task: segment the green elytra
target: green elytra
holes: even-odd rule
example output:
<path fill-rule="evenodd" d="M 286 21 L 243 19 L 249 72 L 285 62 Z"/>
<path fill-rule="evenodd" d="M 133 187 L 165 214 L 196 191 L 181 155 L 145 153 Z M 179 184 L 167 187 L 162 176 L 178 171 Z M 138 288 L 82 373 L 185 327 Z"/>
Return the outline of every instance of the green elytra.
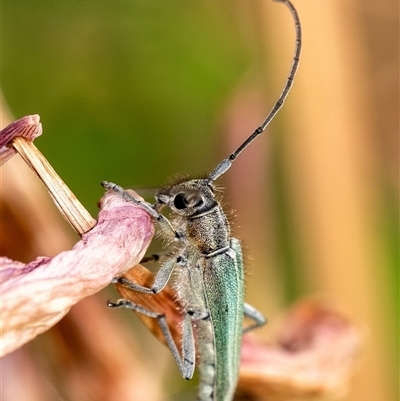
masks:
<path fill-rule="evenodd" d="M 266 321 L 262 314 L 244 301 L 244 270 L 241 246 L 239 240 L 230 236 L 230 225 L 219 201 L 216 197 L 213 182 L 228 170 L 235 159 L 256 137 L 262 133 L 282 106 L 292 86 L 294 77 L 297 70 L 301 48 L 301 29 L 298 14 L 289 0 L 275 0 L 285 4 L 289 9 L 295 22 L 296 38 L 295 52 L 289 74 L 283 90 L 274 107 L 263 122 L 234 153 L 220 162 L 207 178 L 183 180 L 162 188 L 155 196 L 156 201 L 153 205 L 135 198 L 118 185 L 105 181 L 101 184 L 106 188 L 120 193 L 123 198 L 141 207 L 153 217 L 161 232 L 166 238 L 175 240 L 178 245 L 177 250 L 162 263 L 151 288 L 141 286 L 123 277 L 114 278 L 113 282 L 135 291 L 152 294 L 162 291 L 174 271 L 177 277 L 176 282 L 177 296 L 183 306 L 182 341 L 181 352 L 177 349 L 164 316 L 125 299 L 121 299 L 114 303 L 109 302 L 109 307 L 125 307 L 157 319 L 166 341 L 182 375 L 186 379 L 192 378 L 195 366 L 196 354 L 199 358 L 200 381 L 197 401 L 232 401 L 239 376 L 241 342 L 243 333 L 263 325 Z M 255 323 L 243 329 L 243 316 L 250 318 Z M 170 220 L 160 213 L 164 207 L 171 209 Z M 196 344 L 194 339 L 196 330 Z"/>

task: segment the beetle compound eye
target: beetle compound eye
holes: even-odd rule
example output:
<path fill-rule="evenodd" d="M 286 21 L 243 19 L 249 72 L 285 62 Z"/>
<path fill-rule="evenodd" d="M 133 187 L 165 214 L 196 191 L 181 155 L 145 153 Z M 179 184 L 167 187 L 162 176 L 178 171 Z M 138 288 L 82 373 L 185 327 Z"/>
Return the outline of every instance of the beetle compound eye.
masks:
<path fill-rule="evenodd" d="M 185 195 L 184 193 L 180 193 L 176 195 L 174 199 L 174 206 L 179 210 L 184 209 L 188 206 L 187 205 L 185 201 Z"/>
<path fill-rule="evenodd" d="M 193 192 L 188 194 L 182 193 L 177 194 L 174 199 L 174 205 L 176 209 L 181 210 L 190 207 L 194 207 L 199 206 L 203 203 L 203 199 L 200 193 L 198 192 Z"/>
<path fill-rule="evenodd" d="M 200 193 L 196 191 L 196 192 L 189 193 L 189 194 L 185 196 L 184 200 L 187 206 L 191 207 L 195 207 L 199 206 L 203 204 L 203 198 Z"/>

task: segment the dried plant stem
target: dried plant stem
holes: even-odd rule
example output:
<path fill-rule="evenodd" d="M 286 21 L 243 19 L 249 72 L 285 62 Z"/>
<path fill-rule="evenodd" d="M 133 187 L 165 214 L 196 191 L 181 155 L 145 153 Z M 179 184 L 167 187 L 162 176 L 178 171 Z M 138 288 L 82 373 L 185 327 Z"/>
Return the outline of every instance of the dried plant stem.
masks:
<path fill-rule="evenodd" d="M 49 163 L 32 142 L 22 137 L 16 137 L 12 140 L 11 144 L 24 160 L 39 177 L 44 183 L 58 208 L 63 216 L 80 235 L 86 233 L 96 225 L 96 221 L 89 213 L 79 201 L 58 175 Z"/>

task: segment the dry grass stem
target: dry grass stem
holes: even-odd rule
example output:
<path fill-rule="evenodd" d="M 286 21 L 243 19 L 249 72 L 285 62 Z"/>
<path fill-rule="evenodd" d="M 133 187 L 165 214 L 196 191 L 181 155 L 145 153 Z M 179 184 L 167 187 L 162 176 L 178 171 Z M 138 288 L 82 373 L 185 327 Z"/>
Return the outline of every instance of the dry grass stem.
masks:
<path fill-rule="evenodd" d="M 32 115 L 23 117 L 13 122 L 0 131 L 0 157 L 3 164 L 18 152 L 27 164 L 39 177 L 44 183 L 58 208 L 63 216 L 80 235 L 85 233 L 95 226 L 96 222 L 58 175 L 45 158 L 32 142 L 34 139 L 42 134 L 42 128 L 39 115 Z"/>
<path fill-rule="evenodd" d="M 64 217 L 81 236 L 95 226 L 96 221 L 89 213 L 80 202 L 55 171 L 46 159 L 32 142 L 22 137 L 17 137 L 12 140 L 12 145 L 17 151 L 29 166 L 41 179 L 47 188 L 55 203 Z"/>

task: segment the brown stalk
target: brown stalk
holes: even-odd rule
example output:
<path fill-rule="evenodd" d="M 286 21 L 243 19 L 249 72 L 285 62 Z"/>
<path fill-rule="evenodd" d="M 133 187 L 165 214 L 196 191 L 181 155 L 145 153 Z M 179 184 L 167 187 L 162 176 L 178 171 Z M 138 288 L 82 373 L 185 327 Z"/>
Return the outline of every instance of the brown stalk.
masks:
<path fill-rule="evenodd" d="M 55 171 L 46 159 L 33 143 L 23 137 L 16 137 L 12 140 L 11 145 L 20 155 L 28 165 L 39 177 L 45 185 L 62 215 L 68 221 L 78 234 L 82 235 L 87 232 L 95 226 L 96 221 L 83 206 Z"/>

